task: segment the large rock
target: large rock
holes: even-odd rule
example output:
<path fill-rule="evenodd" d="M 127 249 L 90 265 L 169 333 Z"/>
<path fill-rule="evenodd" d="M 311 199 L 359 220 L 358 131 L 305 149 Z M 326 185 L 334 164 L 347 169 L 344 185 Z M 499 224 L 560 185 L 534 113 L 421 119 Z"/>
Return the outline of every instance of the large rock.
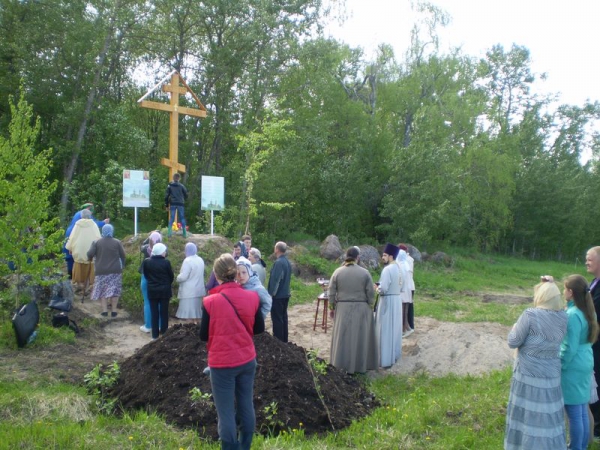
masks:
<path fill-rule="evenodd" d="M 412 257 L 415 262 L 421 262 L 422 260 L 422 255 L 420 251 L 414 246 L 410 244 L 404 244 L 407 246 L 408 250 L 408 254 Z"/>
<path fill-rule="evenodd" d="M 381 257 L 378 251 L 375 247 L 368 245 L 359 245 L 360 253 L 360 261 L 366 268 L 371 269 L 377 269 L 379 266 Z"/>
<path fill-rule="evenodd" d="M 333 261 L 337 260 L 344 254 L 344 250 L 342 249 L 341 245 L 337 236 L 332 234 L 327 237 L 323 242 L 320 247 L 320 257 Z"/>

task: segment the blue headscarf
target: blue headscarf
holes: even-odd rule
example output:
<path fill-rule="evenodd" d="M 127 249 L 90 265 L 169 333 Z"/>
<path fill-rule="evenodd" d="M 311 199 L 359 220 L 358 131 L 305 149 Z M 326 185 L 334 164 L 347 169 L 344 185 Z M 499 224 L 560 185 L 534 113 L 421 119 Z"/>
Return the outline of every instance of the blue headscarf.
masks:
<path fill-rule="evenodd" d="M 185 247 L 185 256 L 188 257 L 193 256 L 197 254 L 197 247 L 194 243 L 190 242 L 188 242 Z"/>
<path fill-rule="evenodd" d="M 101 233 L 102 233 L 102 237 L 111 237 L 112 239 L 114 232 L 114 228 L 113 226 L 109 224 L 105 224 L 102 228 Z"/>

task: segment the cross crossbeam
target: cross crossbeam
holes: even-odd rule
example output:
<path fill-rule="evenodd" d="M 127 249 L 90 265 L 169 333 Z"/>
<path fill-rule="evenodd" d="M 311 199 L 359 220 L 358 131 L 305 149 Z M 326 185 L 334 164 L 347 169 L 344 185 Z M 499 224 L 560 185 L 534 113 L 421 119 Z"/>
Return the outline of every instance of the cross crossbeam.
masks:
<path fill-rule="evenodd" d="M 188 115 L 203 118 L 207 116 L 207 112 L 205 107 L 177 71 L 173 71 L 170 75 L 171 79 L 169 84 L 162 85 L 166 77 L 140 99 L 138 101 L 141 107 L 169 112 L 170 116 L 169 158 L 161 158 L 161 165 L 169 167 L 169 180 L 172 180 L 173 176 L 176 172 L 180 172 L 185 173 L 186 169 L 185 165 L 178 162 L 179 114 Z M 161 103 L 145 100 L 145 98 L 157 89 L 162 84 L 161 91 L 170 93 L 170 103 Z M 191 94 L 199 109 L 179 105 L 179 95 Z"/>

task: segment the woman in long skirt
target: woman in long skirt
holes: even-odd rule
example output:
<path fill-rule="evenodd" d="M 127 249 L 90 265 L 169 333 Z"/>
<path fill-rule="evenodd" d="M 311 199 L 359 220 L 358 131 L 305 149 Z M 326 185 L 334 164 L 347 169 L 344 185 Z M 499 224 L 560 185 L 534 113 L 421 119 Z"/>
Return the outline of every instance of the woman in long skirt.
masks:
<path fill-rule="evenodd" d="M 567 330 L 567 316 L 564 310 L 564 302 L 558 288 L 550 277 L 542 277 L 542 282 L 534 288 L 534 307 L 526 309 L 521 315 L 508 336 L 508 346 L 517 349 L 517 355 L 514 365 L 507 411 L 504 445 L 505 449 L 562 450 L 566 448 L 565 424 L 563 408 L 563 395 L 561 387 L 561 370 L 560 347 Z"/>
<path fill-rule="evenodd" d="M 122 273 L 125 262 L 125 253 L 121 242 L 113 237 L 114 229 L 112 225 L 107 224 L 102 227 L 102 238 L 94 241 L 87 254 L 89 260 L 95 259 L 95 281 L 92 293 L 92 300 L 101 300 L 102 316 L 108 316 L 107 303 L 111 301 L 111 317 L 117 317 L 117 303 L 122 291 Z"/>

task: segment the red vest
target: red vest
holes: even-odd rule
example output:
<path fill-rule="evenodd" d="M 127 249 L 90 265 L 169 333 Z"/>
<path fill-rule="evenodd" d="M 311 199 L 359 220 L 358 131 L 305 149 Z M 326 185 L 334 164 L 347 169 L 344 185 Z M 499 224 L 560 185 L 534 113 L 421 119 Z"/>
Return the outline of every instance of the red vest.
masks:
<path fill-rule="evenodd" d="M 209 335 L 207 347 L 208 353 L 208 367 L 221 368 L 237 367 L 251 361 L 256 357 L 256 353 L 253 340 L 253 330 L 256 313 L 259 307 L 259 298 L 257 292 L 244 290 L 241 286 L 233 282 L 229 282 L 214 288 L 211 292 L 212 294 L 204 298 L 203 304 L 210 317 L 209 326 Z M 220 292 L 224 293 L 232 303 L 240 317 L 236 314 L 231 305 Z"/>

